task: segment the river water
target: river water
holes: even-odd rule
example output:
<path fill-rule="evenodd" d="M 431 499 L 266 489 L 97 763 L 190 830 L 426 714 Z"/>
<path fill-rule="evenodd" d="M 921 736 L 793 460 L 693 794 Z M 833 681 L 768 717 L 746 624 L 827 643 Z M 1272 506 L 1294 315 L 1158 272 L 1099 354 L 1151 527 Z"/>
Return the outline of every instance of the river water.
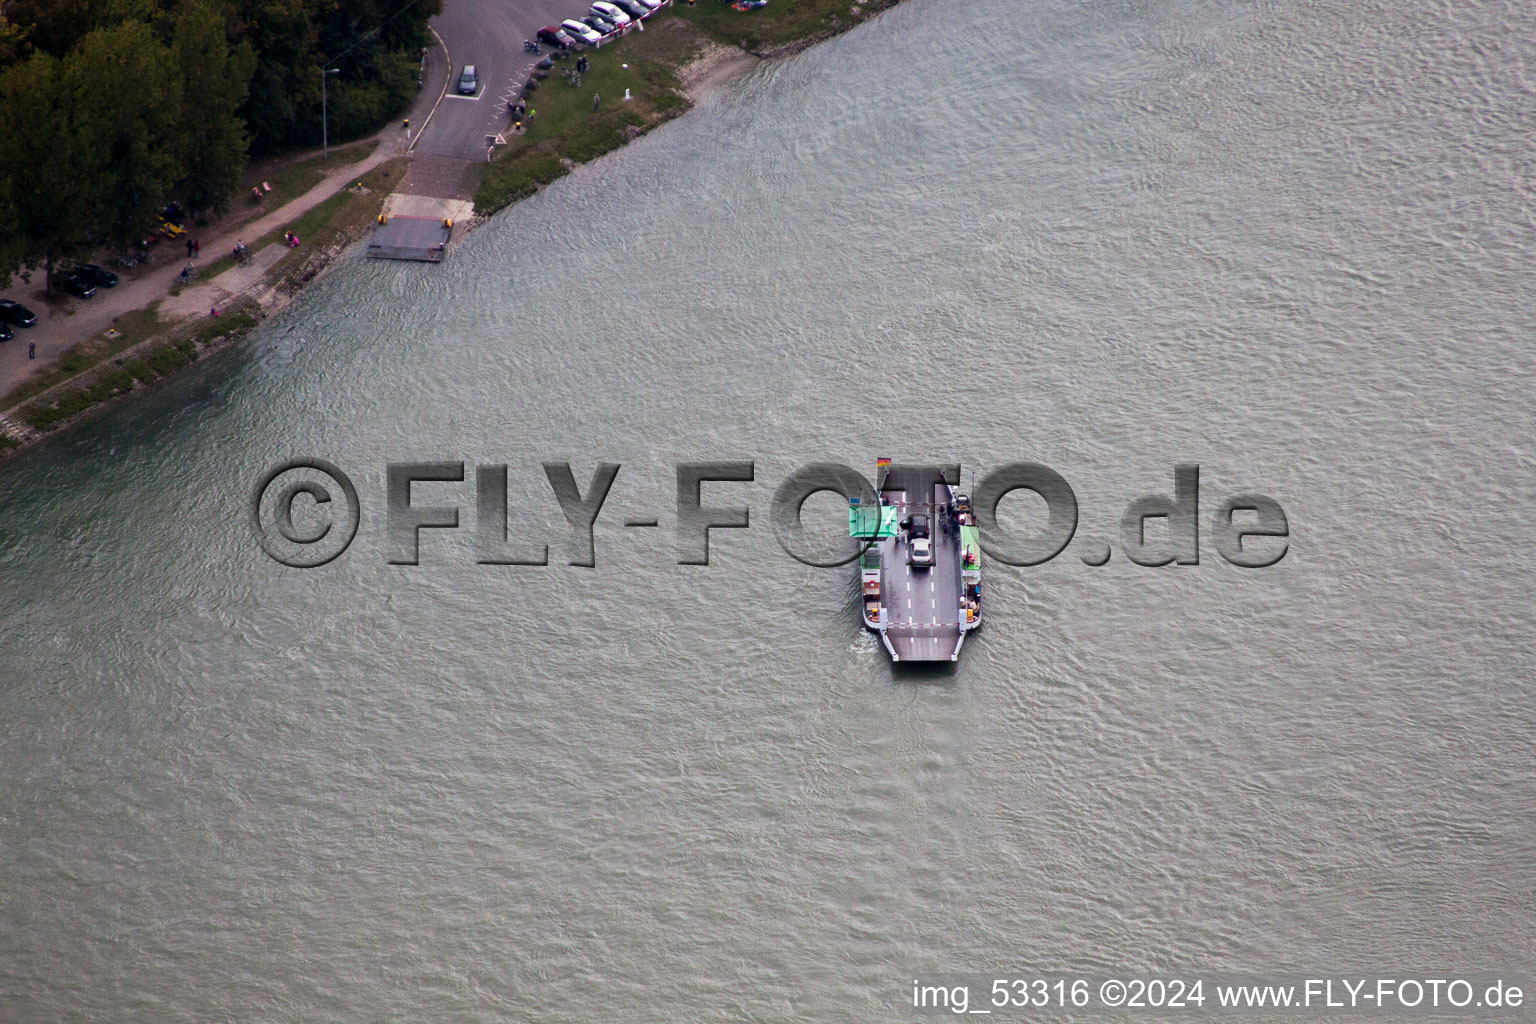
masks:
<path fill-rule="evenodd" d="M 1536 963 L 1536 713 L 1532 697 L 1533 331 L 1533 41 L 1520 3 L 910 1 L 848 35 L 753 72 L 684 117 L 492 220 L 436 267 L 349 261 L 234 351 L 4 467 L 0 482 L 0 1015 L 7 1021 L 908 1020 L 911 978 L 924 971 L 1529 972 Z M 1077 542 L 1044 567 L 987 566 L 987 625 L 951 672 L 901 673 L 858 624 L 849 572 L 805 568 L 781 553 L 766 522 L 772 489 L 799 464 L 827 458 L 868 470 L 882 456 L 959 460 L 978 474 L 1019 458 L 1047 463 L 1071 481 L 1082 510 Z M 1293 537 L 1278 566 L 1239 571 L 1204 536 L 1200 565 L 1143 569 L 1118 551 L 1118 516 L 1135 497 L 1169 491 L 1177 462 L 1200 463 L 1203 521 L 1226 495 L 1258 490 L 1285 507 Z M 420 567 L 387 565 L 384 464 L 433 458 L 510 464 L 514 533 L 553 541 L 548 568 L 476 565 L 472 483 L 417 485 L 418 502 L 460 504 L 464 530 L 425 536 Z M 344 467 L 361 492 L 362 528 L 348 553 L 317 571 L 285 569 L 263 556 L 247 524 L 250 492 L 266 468 L 301 454 Z M 754 459 L 755 483 L 706 485 L 706 503 L 752 507 L 752 529 L 714 533 L 710 567 L 676 565 L 673 465 L 691 459 Z M 570 459 L 583 488 L 598 461 L 624 464 L 597 527 L 597 567 L 571 568 L 541 461 Z M 1022 530 L 1039 511 L 1011 497 L 1004 514 Z M 1117 552 L 1102 569 L 1081 559 L 1107 540 Z"/>

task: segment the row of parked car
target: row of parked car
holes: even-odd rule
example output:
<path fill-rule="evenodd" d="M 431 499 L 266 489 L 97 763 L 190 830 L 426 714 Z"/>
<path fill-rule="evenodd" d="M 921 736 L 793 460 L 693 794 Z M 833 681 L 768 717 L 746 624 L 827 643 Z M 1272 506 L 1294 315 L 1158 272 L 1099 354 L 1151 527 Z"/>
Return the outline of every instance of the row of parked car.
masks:
<path fill-rule="evenodd" d="M 87 299 L 95 295 L 97 287 L 114 287 L 119 281 L 117 275 L 95 264 L 79 264 L 68 270 L 54 273 L 52 280 L 54 285 L 68 294 Z M 25 328 L 35 326 L 37 322 L 35 314 L 26 306 L 9 299 L 0 299 L 0 341 L 10 340 L 14 334 L 13 327 Z"/>
<path fill-rule="evenodd" d="M 95 264 L 79 264 L 67 271 L 54 274 L 52 280 L 54 285 L 67 293 L 83 299 L 90 299 L 99 287 L 111 288 L 117 286 L 118 278 L 116 274 Z"/>
<path fill-rule="evenodd" d="M 580 19 L 567 19 L 558 26 L 547 26 L 538 30 L 537 37 L 539 42 L 567 50 L 579 43 L 589 46 L 598 46 L 607 38 L 625 31 L 634 23 L 647 19 L 671 0 L 599 0 L 592 5 L 588 15 Z"/>
<path fill-rule="evenodd" d="M 32 311 L 19 303 L 10 300 L 0 299 L 0 341 L 9 340 L 13 335 L 12 326 L 29 327 L 36 325 L 36 318 Z"/>

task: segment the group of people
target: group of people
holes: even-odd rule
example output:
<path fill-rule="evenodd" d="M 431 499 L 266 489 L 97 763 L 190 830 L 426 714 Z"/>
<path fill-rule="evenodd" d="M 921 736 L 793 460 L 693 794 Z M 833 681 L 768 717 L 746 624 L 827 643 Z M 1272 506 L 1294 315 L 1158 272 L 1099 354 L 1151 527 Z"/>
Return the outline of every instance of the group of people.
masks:
<path fill-rule="evenodd" d="M 233 250 L 233 255 L 239 263 L 244 264 L 250 260 L 249 248 L 241 238 L 236 244 Z M 300 242 L 299 236 L 290 231 L 284 231 L 284 243 L 291 248 L 299 246 Z"/>
<path fill-rule="evenodd" d="M 509 102 L 509 112 L 514 123 L 514 130 L 522 131 L 525 123 L 536 113 L 529 108 L 525 98 Z"/>

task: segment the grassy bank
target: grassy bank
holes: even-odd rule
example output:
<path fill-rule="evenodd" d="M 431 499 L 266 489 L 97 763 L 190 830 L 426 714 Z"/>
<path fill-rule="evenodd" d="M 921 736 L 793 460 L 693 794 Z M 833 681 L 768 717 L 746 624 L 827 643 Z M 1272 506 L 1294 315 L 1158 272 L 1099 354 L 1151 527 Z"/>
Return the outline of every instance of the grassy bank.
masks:
<path fill-rule="evenodd" d="M 566 173 L 570 165 L 591 161 L 657 124 L 686 110 L 689 104 L 679 90 L 677 71 L 701 50 L 708 39 L 684 20 L 663 15 L 652 19 L 643 32 L 634 32 L 599 49 L 585 51 L 591 66 L 576 87 L 565 81 L 565 70 L 575 66 L 574 56 L 559 62 L 528 100 L 531 114 L 524 134 L 508 136 L 508 146 L 487 169 L 475 196 L 476 214 L 486 215 L 527 196 Z M 627 88 L 632 99 L 623 100 Z"/>
<path fill-rule="evenodd" d="M 767 7 L 745 12 L 737 11 L 719 0 L 699 0 L 693 7 L 679 2 L 671 12 L 723 44 L 736 46 L 762 57 L 779 56 L 849 29 L 868 17 L 893 5 L 897 0 L 772 0 Z"/>
<path fill-rule="evenodd" d="M 78 385 L 22 408 L 19 419 L 35 430 L 49 431 L 93 407 L 169 376 L 198 358 L 199 354 L 220 340 L 241 334 L 258 321 L 261 312 L 252 299 L 218 317 L 166 337 L 158 344 L 143 347 L 127 357 L 112 359 L 82 374 Z"/>
<path fill-rule="evenodd" d="M 262 207 L 271 208 L 279 207 L 307 192 L 323 181 L 327 174 L 341 167 L 354 165 L 372 155 L 379 145 L 378 139 L 370 139 L 344 147 L 332 147 L 329 157 L 315 156 L 285 164 L 264 173 L 261 169 L 255 169 L 247 175 L 241 194 L 236 197 L 236 202 L 249 204 L 250 188 L 264 181 L 271 186 L 272 192 L 263 196 Z"/>
<path fill-rule="evenodd" d="M 66 350 L 54 364 L 43 373 L 35 375 L 0 399 L 0 408 L 8 409 L 79 375 L 100 363 L 134 347 L 165 331 L 168 325 L 162 321 L 153 305 L 148 309 L 134 311 L 117 318 L 114 324 L 115 335 L 110 332 L 84 341 Z"/>
<path fill-rule="evenodd" d="M 375 223 L 385 200 L 405 175 L 408 165 L 406 158 L 396 158 L 383 163 L 357 178 L 353 185 L 330 197 L 301 215 L 284 229 L 276 229 L 258 239 L 254 249 L 281 242 L 285 229 L 301 238 L 301 246 L 289 251 L 267 274 L 268 281 L 287 284 L 291 288 L 308 281 L 341 249 L 351 244 Z"/>
<path fill-rule="evenodd" d="M 339 168 L 355 165 L 372 155 L 379 145 L 376 138 L 341 149 L 334 149 L 328 158 L 317 156 L 287 164 L 270 173 L 265 179 L 254 175 L 246 185 L 243 195 L 248 194 L 250 186 L 264 180 L 273 190 L 265 195 L 260 208 L 253 207 L 248 216 L 250 220 L 260 216 L 268 208 L 280 207 L 308 192 L 323 181 L 328 174 Z M 201 266 L 200 279 L 208 280 L 235 266 L 233 254 L 224 253 Z M 265 242 L 282 236 L 280 230 L 255 241 L 250 247 L 254 250 Z M 172 294 L 178 294 L 185 288 L 173 285 Z"/>
<path fill-rule="evenodd" d="M 708 46 L 722 44 L 769 56 L 786 53 L 853 27 L 867 17 L 894 4 L 897 0 L 774 0 L 766 7 L 744 13 L 719 0 L 700 0 L 692 7 L 680 1 L 646 22 L 644 32 L 633 32 L 596 50 L 585 51 L 592 66 L 575 88 L 564 80 L 564 71 L 575 59 L 561 60 L 528 100 L 534 114 L 524 135 L 509 137 L 509 144 L 486 170 L 475 196 L 476 214 L 487 215 L 529 195 L 568 172 L 572 165 L 588 162 L 687 109 L 690 104 L 680 91 L 679 71 Z M 622 100 L 627 87 L 632 100 Z"/>

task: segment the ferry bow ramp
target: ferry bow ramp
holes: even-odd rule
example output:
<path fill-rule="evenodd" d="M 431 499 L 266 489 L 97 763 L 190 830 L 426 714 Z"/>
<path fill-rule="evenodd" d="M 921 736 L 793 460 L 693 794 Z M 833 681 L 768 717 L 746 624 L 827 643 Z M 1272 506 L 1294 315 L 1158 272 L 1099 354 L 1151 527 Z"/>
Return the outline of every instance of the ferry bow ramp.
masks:
<path fill-rule="evenodd" d="M 444 258 L 447 245 L 451 238 L 451 220 L 402 215 L 391 217 L 381 215 L 367 248 L 369 258 L 439 262 Z"/>
<path fill-rule="evenodd" d="M 465 200 L 398 194 L 389 196 L 367 246 L 366 254 L 369 258 L 431 262 L 442 262 L 452 238 L 455 221 L 467 218 L 472 212 L 472 204 Z"/>
<path fill-rule="evenodd" d="M 956 491 L 959 466 L 893 467 L 885 457 L 878 462 L 877 506 L 867 508 L 856 497 L 850 501 L 850 535 L 869 544 L 860 557 L 861 613 L 865 627 L 878 633 L 894 662 L 956 661 L 967 633 L 981 626 L 980 547 L 969 497 Z"/>

